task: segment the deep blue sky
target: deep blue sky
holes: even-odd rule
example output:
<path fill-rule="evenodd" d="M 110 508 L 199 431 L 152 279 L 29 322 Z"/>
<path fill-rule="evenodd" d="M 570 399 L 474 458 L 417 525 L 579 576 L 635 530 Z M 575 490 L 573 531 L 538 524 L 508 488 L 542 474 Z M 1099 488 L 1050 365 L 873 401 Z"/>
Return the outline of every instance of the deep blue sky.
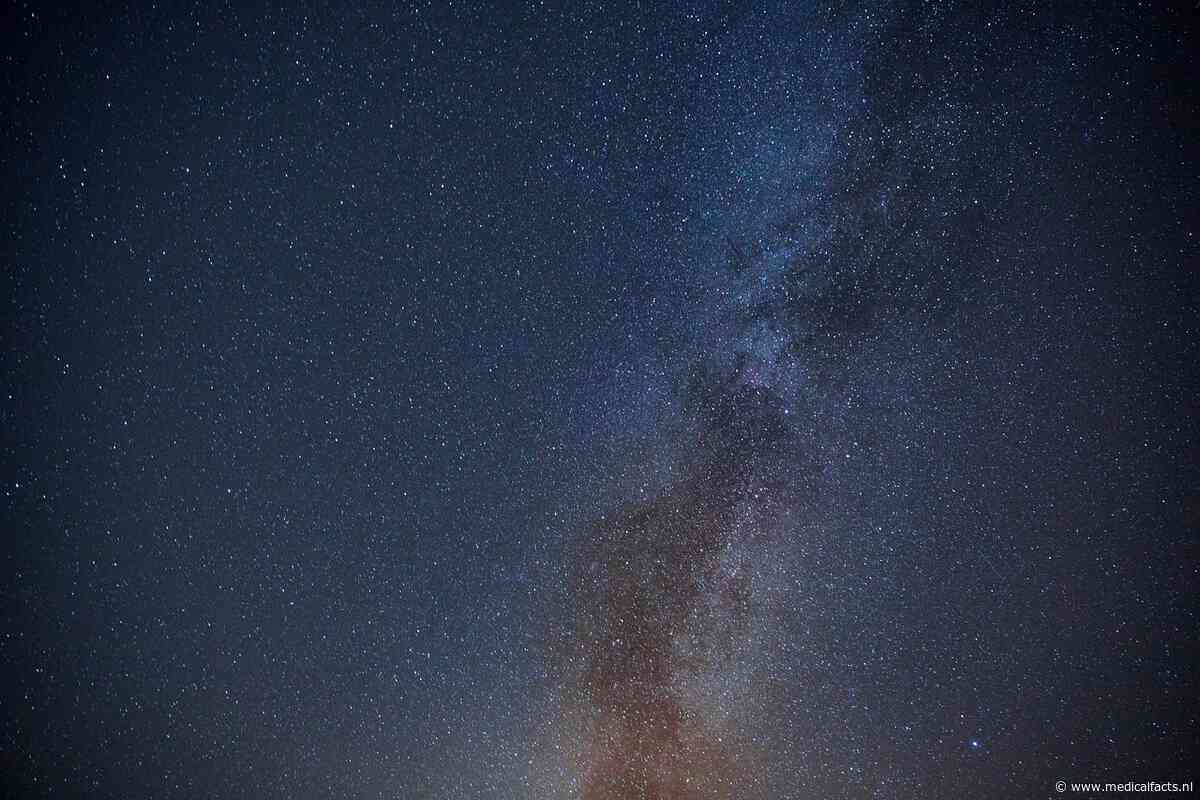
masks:
<path fill-rule="evenodd" d="M 1127 8 L 1075 12 L 946 4 L 756 4 L 257 8 L 167 4 L 97 11 L 22 5 L 6 14 L 3 389 L 5 562 L 0 743 L 6 795 L 38 797 L 877 798 L 1041 796 L 1066 781 L 1195 780 L 1200 733 L 1197 703 L 1198 346 L 1194 31 L 1179 14 Z"/>

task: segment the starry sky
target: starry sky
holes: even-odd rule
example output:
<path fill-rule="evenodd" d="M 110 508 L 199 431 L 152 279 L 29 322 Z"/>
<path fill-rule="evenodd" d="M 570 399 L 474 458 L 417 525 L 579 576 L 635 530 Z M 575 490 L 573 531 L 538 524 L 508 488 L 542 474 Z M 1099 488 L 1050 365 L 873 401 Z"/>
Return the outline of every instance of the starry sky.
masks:
<path fill-rule="evenodd" d="M 527 798 L 543 800 L 1055 797 L 1054 781 L 1196 780 L 1199 760 L 1200 340 L 1195 34 L 1184 12 L 1142 5 L 890 3 L 370 4 L 127 4 L 102 10 L 15 3 L 4 12 L 3 489 L 0 764 L 4 797 Z"/>

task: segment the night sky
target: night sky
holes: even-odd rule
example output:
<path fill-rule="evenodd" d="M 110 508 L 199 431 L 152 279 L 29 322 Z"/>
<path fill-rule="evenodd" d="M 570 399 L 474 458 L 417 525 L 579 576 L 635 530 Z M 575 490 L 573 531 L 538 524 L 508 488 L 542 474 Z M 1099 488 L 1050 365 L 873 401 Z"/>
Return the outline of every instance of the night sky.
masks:
<path fill-rule="evenodd" d="M 947 4 L 462 5 L 137 5 L 107 10 L 13 4 L 4 15 L 2 464 L 3 598 L 0 632 L 0 795 L 5 797 L 733 800 L 1056 796 L 1054 781 L 1192 781 L 1200 763 L 1200 280 L 1196 36 L 1183 7 Z"/>

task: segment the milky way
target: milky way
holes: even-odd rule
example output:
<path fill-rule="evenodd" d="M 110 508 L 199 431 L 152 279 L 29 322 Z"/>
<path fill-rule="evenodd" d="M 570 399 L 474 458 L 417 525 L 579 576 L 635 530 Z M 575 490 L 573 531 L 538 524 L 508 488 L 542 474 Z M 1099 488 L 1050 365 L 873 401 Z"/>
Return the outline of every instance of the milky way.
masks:
<path fill-rule="evenodd" d="M 681 466 L 664 487 L 605 513 L 568 545 L 568 641 L 562 650 L 570 705 L 585 712 L 582 798 L 687 798 L 760 796 L 764 791 L 762 756 L 754 747 L 754 720 L 736 712 L 764 700 L 754 695 L 769 673 L 773 655 L 762 648 L 777 639 L 790 603 L 793 617 L 811 591 L 793 574 L 790 588 L 777 580 L 777 558 L 793 565 L 809 534 L 795 520 L 821 520 L 833 499 L 816 488 L 831 451 L 851 448 L 846 421 L 869 437 L 871 422 L 853 409 L 864 377 L 855 365 L 906 326 L 932 337 L 988 269 L 973 254 L 991 247 L 986 220 L 1012 191 L 993 143 L 1010 133 L 998 122 L 970 137 L 952 94 L 941 107 L 924 98 L 904 100 L 912 89 L 882 75 L 896 69 L 896 54 L 882 41 L 861 52 L 849 47 L 810 69 L 828 92 L 826 107 L 794 117 L 767 115 L 774 130 L 732 161 L 735 202 L 757 214 L 728 221 L 725 207 L 691 210 L 709 226 L 689 229 L 710 307 L 691 314 L 712 316 L 686 373 L 682 407 L 691 423 L 675 457 Z M 956 165 L 992 159 L 986 178 L 968 176 Z M 881 401 L 899 407 L 909 398 L 884 392 Z"/>
<path fill-rule="evenodd" d="M 939 2 L 575 4 L 398 4 L 262 9 L 148 3 L 124 12 L 16 5 L 7 23 L 3 382 L 5 579 L 0 630 L 0 794 L 6 797 L 367 797 L 592 800 L 1058 797 L 1057 782 L 1193 781 L 1200 745 L 1196 671 L 1200 414 L 1194 28 L 1182 12 L 1143 6 L 1022 8 Z"/>

